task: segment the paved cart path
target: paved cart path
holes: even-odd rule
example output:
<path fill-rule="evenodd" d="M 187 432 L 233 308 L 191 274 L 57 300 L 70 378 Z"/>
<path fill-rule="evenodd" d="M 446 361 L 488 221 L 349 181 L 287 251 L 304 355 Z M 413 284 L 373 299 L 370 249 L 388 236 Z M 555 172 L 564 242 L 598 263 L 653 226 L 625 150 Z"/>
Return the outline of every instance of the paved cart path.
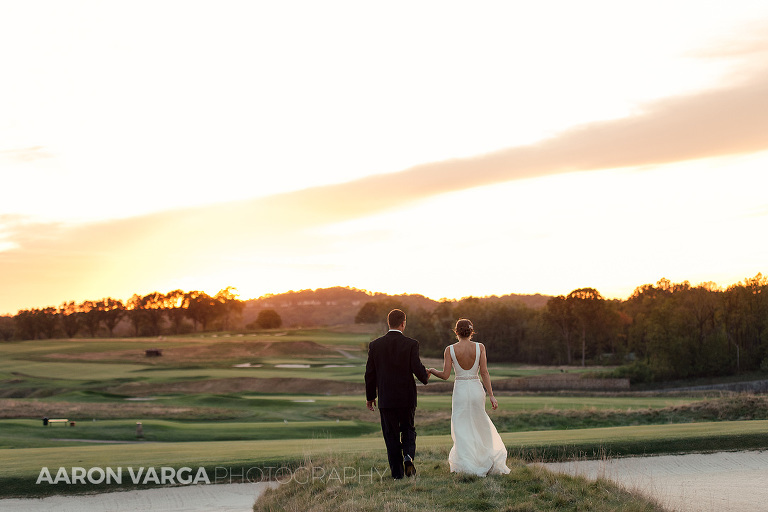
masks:
<path fill-rule="evenodd" d="M 38 512 L 44 510 L 54 510 L 58 512 L 160 512 L 251 512 L 255 501 L 268 486 L 278 484 L 266 483 L 222 484 L 184 486 L 113 492 L 89 495 L 71 496 L 54 496 L 36 499 L 32 498 L 18 499 L 0 499 L 0 509 L 4 512 Z"/>

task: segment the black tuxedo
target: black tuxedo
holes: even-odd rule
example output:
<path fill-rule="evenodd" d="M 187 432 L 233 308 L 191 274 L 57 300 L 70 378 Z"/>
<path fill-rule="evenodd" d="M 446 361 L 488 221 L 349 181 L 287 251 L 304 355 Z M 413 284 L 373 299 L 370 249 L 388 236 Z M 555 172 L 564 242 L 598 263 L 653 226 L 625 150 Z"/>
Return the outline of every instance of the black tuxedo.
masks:
<path fill-rule="evenodd" d="M 408 455 L 415 459 L 415 433 L 414 419 L 417 397 L 414 375 L 423 383 L 427 384 L 429 375 L 419 358 L 419 346 L 417 341 L 404 335 L 400 331 L 390 330 L 387 334 L 373 341 L 369 345 L 365 376 L 366 390 L 366 399 L 371 402 L 378 397 L 378 402 L 384 439 L 387 449 L 389 462 L 393 478 L 402 478 L 404 472 L 403 456 Z"/>

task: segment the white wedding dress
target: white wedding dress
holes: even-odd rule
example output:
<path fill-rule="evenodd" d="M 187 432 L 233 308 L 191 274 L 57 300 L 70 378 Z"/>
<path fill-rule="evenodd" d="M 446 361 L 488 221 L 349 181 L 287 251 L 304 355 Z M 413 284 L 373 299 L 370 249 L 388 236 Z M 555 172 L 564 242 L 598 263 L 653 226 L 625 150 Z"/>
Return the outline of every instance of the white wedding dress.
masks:
<path fill-rule="evenodd" d="M 489 474 L 506 474 L 511 471 L 506 465 L 507 451 L 499 434 L 485 410 L 485 391 L 478 375 L 480 356 L 480 346 L 476 343 L 476 355 L 474 365 L 468 370 L 463 369 L 457 362 L 453 345 L 449 347 L 453 365 L 455 369 L 455 379 L 452 400 L 451 435 L 454 443 L 449 455 L 450 472 L 471 474 L 484 477 Z"/>

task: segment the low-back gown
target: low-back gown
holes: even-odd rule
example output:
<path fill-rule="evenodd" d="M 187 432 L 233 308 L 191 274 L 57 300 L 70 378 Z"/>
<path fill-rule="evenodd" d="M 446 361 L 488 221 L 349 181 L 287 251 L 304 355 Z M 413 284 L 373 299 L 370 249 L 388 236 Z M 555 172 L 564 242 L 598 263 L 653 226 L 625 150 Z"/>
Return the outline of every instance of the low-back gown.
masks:
<path fill-rule="evenodd" d="M 480 346 L 476 343 L 476 355 L 474 365 L 468 370 L 463 369 L 457 362 L 453 344 L 449 347 L 455 373 L 455 379 L 452 400 L 451 435 L 454 443 L 449 455 L 450 472 L 473 474 L 479 476 L 485 476 L 489 474 L 506 474 L 511 472 L 506 465 L 507 451 L 500 436 L 485 409 L 485 391 L 479 376 Z"/>

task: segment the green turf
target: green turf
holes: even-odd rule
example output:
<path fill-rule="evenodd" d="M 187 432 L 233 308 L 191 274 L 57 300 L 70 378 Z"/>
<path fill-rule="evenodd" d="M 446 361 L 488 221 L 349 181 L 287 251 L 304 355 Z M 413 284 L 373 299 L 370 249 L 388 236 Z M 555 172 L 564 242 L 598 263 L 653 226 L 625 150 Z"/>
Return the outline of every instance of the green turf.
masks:
<path fill-rule="evenodd" d="M 362 383 L 365 360 L 365 345 L 373 335 L 334 332 L 320 329 L 282 331 L 287 335 L 277 336 L 267 334 L 170 336 L 161 340 L 149 338 L 83 339 L 65 340 L 38 340 L 0 344 L 0 379 L 11 379 L 19 375 L 35 378 L 67 380 L 74 382 L 117 379 L 172 379 L 253 377 L 318 378 Z M 171 362 L 158 358 L 122 362 L 111 355 L 105 360 L 86 361 L 49 358 L 47 354 L 63 354 L 69 357 L 98 353 L 108 353 L 132 350 L 140 354 L 147 348 L 210 347 L 214 349 L 223 344 L 254 341 L 283 342 L 312 342 L 346 351 L 351 358 L 339 353 L 338 357 L 320 356 L 314 358 L 268 357 L 243 357 L 210 361 Z M 510 378 L 559 373 L 559 368 L 532 368 L 515 365 L 493 364 L 489 366 L 492 379 Z M 311 368 L 275 368 L 279 364 L 309 364 Z M 237 363 L 263 364 L 262 368 L 232 368 Z M 351 368 L 336 367 L 328 369 L 325 365 L 355 365 Z"/>
<path fill-rule="evenodd" d="M 528 411 L 546 409 L 565 410 L 594 408 L 599 409 L 630 409 L 660 408 L 676 405 L 680 405 L 702 400 L 701 398 L 656 396 L 650 397 L 620 396 L 611 397 L 599 396 L 562 396 L 528 395 L 523 396 L 509 395 L 501 395 L 497 397 L 501 409 Z M 290 395 L 269 396 L 261 395 L 243 395 L 243 398 L 267 401 L 280 401 L 285 402 L 302 399 L 312 399 L 317 403 L 340 404 L 364 404 L 364 399 L 359 396 L 336 396 Z M 418 408 L 427 410 L 450 409 L 451 403 L 451 395 L 434 395 L 426 394 L 418 396 Z"/>
<path fill-rule="evenodd" d="M 278 440 L 152 443 L 114 445 L 94 445 L 8 449 L 0 450 L 0 483 L 8 481 L 8 486 L 0 492 L 8 494 L 35 490 L 34 482 L 43 467 L 153 467 L 170 466 L 213 467 L 217 466 L 264 467 L 277 464 L 294 465 L 308 457 L 321 457 L 344 453 L 377 454 L 384 461 L 386 456 L 383 442 L 378 434 L 363 437 L 349 438 L 282 439 Z M 751 421 L 622 427 L 565 431 L 550 431 L 501 434 L 510 455 L 520 455 L 529 460 L 555 460 L 559 458 L 684 452 L 689 451 L 712 451 L 724 449 L 768 448 L 768 421 Z M 436 436 L 419 436 L 417 444 L 420 449 L 443 449 L 451 445 L 450 435 Z"/>
<path fill-rule="evenodd" d="M 363 383 L 365 344 L 376 334 L 334 333 L 329 328 L 251 333 L 208 334 L 150 339 L 43 340 L 0 344 L 0 392 L 6 398 L 4 411 L 17 410 L 0 423 L 0 493 L 32 495 L 41 490 L 28 482 L 45 466 L 184 466 L 298 464 L 307 456 L 338 453 L 366 453 L 384 457 L 377 414 L 364 409 L 364 395 L 327 396 L 320 388 L 315 395 L 299 394 L 232 392 L 212 379 L 282 377 L 296 379 L 308 378 Z M 768 448 L 768 423 L 761 421 L 698 423 L 571 429 L 574 425 L 590 427 L 589 419 L 577 424 L 575 416 L 601 416 L 601 411 L 610 411 L 612 424 L 631 424 L 633 412 L 685 406 L 702 401 L 702 397 L 668 396 L 625 396 L 498 395 L 501 410 L 488 413 L 497 420 L 510 453 L 529 459 L 551 460 L 571 457 L 755 448 Z M 443 394 L 421 393 L 416 425 L 422 424 L 419 447 L 445 450 L 449 445 L 450 389 Z M 238 342 L 313 342 L 351 354 L 291 357 L 287 354 L 260 359 L 247 357 L 248 351 L 233 351 Z M 203 358 L 143 359 L 143 350 L 156 347 L 205 347 Z M 489 366 L 494 379 L 560 372 L 558 368 L 534 368 L 494 364 Z M 153 401 L 130 401 L 131 387 L 118 395 L 114 389 L 129 382 L 150 385 Z M 40 419 L 50 408 L 77 422 L 76 428 L 57 425 L 43 428 Z M 206 391 L 195 394 L 174 393 L 167 385 L 186 381 L 200 381 Z M 532 419 L 533 423 L 514 426 L 503 415 Z M 145 439 L 136 444 L 136 421 L 142 421 Z M 263 363 L 262 368 L 232 368 L 238 362 Z M 276 368 L 277 364 L 307 364 L 311 368 Z M 541 414 L 555 417 L 554 427 L 540 422 Z M 538 432 L 504 432 L 505 428 L 516 430 L 562 428 Z M 93 441 L 118 441 L 123 444 L 100 444 Z M 119 351 L 132 351 L 123 361 Z M 695 422 L 708 418 L 689 415 Z M 325 366 L 348 364 L 354 367 Z"/>
<path fill-rule="evenodd" d="M 55 446 L 63 442 L 71 444 L 68 440 L 137 441 L 136 426 L 137 420 L 141 420 L 143 431 L 143 440 L 155 442 L 196 442 L 240 440 L 299 439 L 354 437 L 379 431 L 378 425 L 348 421 L 292 421 L 287 423 L 279 422 L 232 422 L 200 423 L 134 418 L 135 419 L 88 421 L 76 423 L 76 427 L 69 427 L 57 424 L 43 427 L 40 420 L 0 420 L 0 447 L 7 448 L 25 446 L 30 447 Z"/>
<path fill-rule="evenodd" d="M 0 468 L 0 478 L 9 476 L 38 474 L 41 466 L 69 466 L 73 464 L 93 466 L 120 465 L 206 464 L 233 461 L 240 463 L 297 459 L 309 454 L 325 455 L 337 452 L 349 453 L 375 451 L 385 453 L 383 442 L 378 436 L 356 438 L 247 441 L 226 441 L 130 444 L 121 445 L 117 455 L 114 445 L 91 445 L 60 447 L 7 449 L 0 451 L 4 463 Z M 619 446 L 623 443 L 654 442 L 669 439 L 694 442 L 706 438 L 722 438 L 755 434 L 768 436 L 768 421 L 728 422 L 591 429 L 567 431 L 548 431 L 501 434 L 509 451 L 586 444 L 612 446 Z M 450 446 L 450 435 L 437 436 L 419 436 L 417 444 L 424 448 Z"/>

